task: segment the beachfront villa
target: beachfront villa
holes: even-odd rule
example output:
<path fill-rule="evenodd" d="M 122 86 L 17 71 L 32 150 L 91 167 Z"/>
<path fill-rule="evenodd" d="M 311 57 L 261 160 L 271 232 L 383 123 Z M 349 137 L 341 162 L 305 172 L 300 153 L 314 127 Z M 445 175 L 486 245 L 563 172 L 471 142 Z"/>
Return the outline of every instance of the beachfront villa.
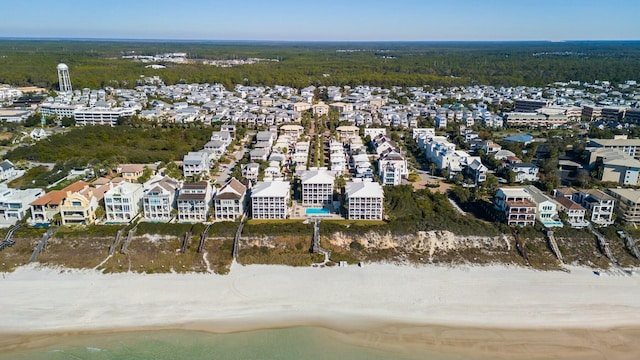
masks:
<path fill-rule="evenodd" d="M 537 206 L 533 201 L 531 195 L 525 191 L 520 187 L 504 187 L 497 190 L 494 200 L 494 207 L 501 215 L 503 220 L 510 226 L 533 226 L 536 219 L 536 210 Z"/>
<path fill-rule="evenodd" d="M 206 222 L 212 195 L 212 188 L 208 182 L 198 182 L 196 183 L 185 183 L 180 190 L 177 201 L 178 221 L 183 222 Z"/>
<path fill-rule="evenodd" d="M 54 219 L 56 215 L 60 214 L 60 206 L 66 197 L 68 192 L 76 192 L 81 190 L 90 184 L 84 182 L 78 181 L 60 190 L 55 190 L 44 194 L 30 203 L 31 217 L 31 223 L 36 224 L 50 224 Z"/>
<path fill-rule="evenodd" d="M 546 195 L 540 190 L 533 185 L 523 186 L 524 191 L 528 193 L 531 197 L 531 199 L 536 205 L 536 218 L 544 227 L 563 227 L 563 223 L 558 216 L 558 203 L 553 199 Z"/>
<path fill-rule="evenodd" d="M 166 176 L 158 180 L 149 182 L 144 185 L 149 188 L 147 189 L 142 198 L 142 205 L 144 217 L 147 221 L 164 222 L 170 221 L 173 216 L 172 212 L 174 208 L 176 194 L 180 188 L 180 182 L 170 177 Z"/>
<path fill-rule="evenodd" d="M 8 188 L 6 184 L 0 184 L 0 226 L 5 227 L 13 225 L 26 216 L 32 202 L 46 193 L 43 189 L 26 189 L 24 190 Z"/>
<path fill-rule="evenodd" d="M 246 196 L 247 192 L 247 187 L 235 178 L 231 178 L 216 194 L 213 199 L 215 220 L 226 221 L 235 221 L 243 216 L 245 209 Z"/>
<path fill-rule="evenodd" d="M 315 168 L 304 172 L 301 176 L 302 192 L 302 206 L 322 207 L 331 204 L 333 198 L 334 176 L 325 168 Z"/>
<path fill-rule="evenodd" d="M 587 189 L 583 190 L 580 190 L 577 195 L 577 202 L 587 209 L 587 211 L 590 215 L 590 221 L 595 224 L 601 226 L 607 226 L 614 223 L 615 199 L 611 196 L 599 190 L 593 189 Z"/>
<path fill-rule="evenodd" d="M 129 222 L 138 215 L 141 200 L 143 195 L 143 184 L 125 182 L 121 182 L 116 185 L 109 183 L 109 190 L 106 191 L 104 195 L 104 201 L 106 217 L 106 222 L 125 223 Z"/>
<path fill-rule="evenodd" d="M 100 201 L 102 200 L 105 192 L 109 187 L 109 185 L 103 185 L 98 188 L 91 187 L 87 184 L 81 189 L 77 191 L 69 190 L 65 198 L 60 206 L 61 221 L 63 225 L 89 225 L 94 223 L 96 219 L 96 215 L 95 213 Z"/>
<path fill-rule="evenodd" d="M 290 190 L 290 186 L 289 182 L 281 181 L 265 181 L 256 183 L 252 188 L 251 195 L 252 219 L 286 219 L 289 214 Z"/>
<path fill-rule="evenodd" d="M 381 185 L 376 182 L 369 181 L 348 182 L 345 187 L 347 208 L 347 218 L 351 220 L 382 220 L 383 216 L 383 212 L 384 192 Z"/>

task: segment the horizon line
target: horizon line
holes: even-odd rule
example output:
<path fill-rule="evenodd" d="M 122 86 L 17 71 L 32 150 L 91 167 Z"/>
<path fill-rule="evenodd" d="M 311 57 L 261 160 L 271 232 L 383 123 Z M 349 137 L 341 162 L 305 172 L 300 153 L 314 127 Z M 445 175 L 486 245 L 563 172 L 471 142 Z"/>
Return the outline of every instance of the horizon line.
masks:
<path fill-rule="evenodd" d="M 561 43 L 584 42 L 638 42 L 640 39 L 582 39 L 552 40 L 548 39 L 508 40 L 293 40 L 271 39 L 199 39 L 177 38 L 153 38 L 97 37 L 59 37 L 53 36 L 49 37 L 45 36 L 0 36 L 0 40 L 29 40 L 58 41 L 62 40 L 73 41 L 111 41 L 162 42 L 224 42 L 231 43 L 236 42 L 255 43 L 259 42 L 282 43 L 514 43 L 518 42 L 523 43 Z"/>

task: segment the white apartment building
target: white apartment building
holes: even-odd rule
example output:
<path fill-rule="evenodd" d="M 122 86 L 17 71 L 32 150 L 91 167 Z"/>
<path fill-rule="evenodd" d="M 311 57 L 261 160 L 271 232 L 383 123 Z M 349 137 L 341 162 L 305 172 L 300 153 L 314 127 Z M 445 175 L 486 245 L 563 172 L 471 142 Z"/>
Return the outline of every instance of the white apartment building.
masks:
<path fill-rule="evenodd" d="M 214 215 L 216 220 L 227 221 L 234 221 L 241 218 L 245 210 L 247 187 L 235 178 L 231 178 L 216 194 L 213 199 L 214 209 Z"/>
<path fill-rule="evenodd" d="M 333 196 L 334 176 L 324 168 L 317 169 L 313 169 L 306 171 L 301 175 L 302 193 L 302 206 L 323 206 L 332 202 Z"/>
<path fill-rule="evenodd" d="M 348 182 L 345 187 L 348 215 L 348 219 L 359 220 L 382 220 L 383 216 L 383 212 L 384 192 L 381 185 L 376 182 L 368 181 L 363 181 L 359 182 Z"/>
<path fill-rule="evenodd" d="M 129 222 L 138 215 L 141 200 L 143 195 L 143 185 L 141 184 L 126 182 L 122 181 L 116 185 L 110 184 L 109 190 L 106 191 L 104 195 L 104 200 L 106 217 L 106 221 L 118 223 Z"/>
<path fill-rule="evenodd" d="M 132 116 L 135 115 L 135 109 L 131 108 L 124 108 L 90 107 L 82 107 L 73 111 L 73 115 L 76 121 L 76 126 L 97 125 L 106 125 L 113 126 L 117 125 L 118 119 L 122 117 Z"/>
<path fill-rule="evenodd" d="M 180 190 L 177 201 L 178 217 L 178 221 L 183 222 L 203 222 L 207 220 L 212 194 L 212 188 L 208 182 L 200 182 L 196 183 L 185 183 Z"/>
<path fill-rule="evenodd" d="M 170 221 L 173 216 L 172 211 L 174 208 L 176 198 L 176 194 L 180 187 L 180 183 L 175 179 L 168 177 L 164 177 L 158 181 L 154 181 L 144 185 L 149 186 L 142 198 L 142 206 L 145 219 L 149 221 L 160 222 L 165 222 Z"/>
<path fill-rule="evenodd" d="M 269 182 L 259 182 L 253 187 L 251 192 L 252 218 L 257 219 L 286 219 L 289 214 L 290 186 L 289 182 L 281 181 L 271 181 Z"/>

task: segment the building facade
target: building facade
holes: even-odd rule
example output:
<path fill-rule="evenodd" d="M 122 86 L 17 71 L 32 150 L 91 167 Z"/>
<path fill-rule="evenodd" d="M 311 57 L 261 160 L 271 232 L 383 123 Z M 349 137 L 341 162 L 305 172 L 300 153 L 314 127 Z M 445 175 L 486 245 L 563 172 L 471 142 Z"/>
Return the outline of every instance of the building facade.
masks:
<path fill-rule="evenodd" d="M 198 182 L 196 183 L 185 183 L 180 190 L 177 201 L 178 221 L 183 222 L 203 222 L 207 221 L 212 194 L 212 188 L 208 182 Z"/>
<path fill-rule="evenodd" d="M 225 221 L 234 221 L 240 219 L 244 213 L 246 202 L 247 187 L 235 178 L 231 178 L 216 194 L 213 199 L 214 209 L 214 215 L 216 220 Z"/>
<path fill-rule="evenodd" d="M 348 219 L 357 220 L 383 220 L 383 214 L 384 192 L 380 184 L 376 182 L 366 181 L 354 182 L 347 183 L 345 187 L 347 207 L 347 215 Z"/>
<path fill-rule="evenodd" d="M 259 182 L 252 187 L 251 196 L 252 218 L 257 219 L 286 219 L 289 214 L 290 188 L 290 183 L 283 181 L 271 181 L 269 182 Z"/>

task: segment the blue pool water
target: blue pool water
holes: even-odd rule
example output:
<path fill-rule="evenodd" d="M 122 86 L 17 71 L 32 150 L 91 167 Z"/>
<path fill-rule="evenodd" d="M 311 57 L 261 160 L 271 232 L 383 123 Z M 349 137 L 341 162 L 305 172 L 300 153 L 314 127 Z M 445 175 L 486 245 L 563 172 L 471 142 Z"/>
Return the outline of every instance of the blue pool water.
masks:
<path fill-rule="evenodd" d="M 306 215 L 329 215 L 330 213 L 329 209 L 321 208 L 307 208 L 305 211 Z"/>

